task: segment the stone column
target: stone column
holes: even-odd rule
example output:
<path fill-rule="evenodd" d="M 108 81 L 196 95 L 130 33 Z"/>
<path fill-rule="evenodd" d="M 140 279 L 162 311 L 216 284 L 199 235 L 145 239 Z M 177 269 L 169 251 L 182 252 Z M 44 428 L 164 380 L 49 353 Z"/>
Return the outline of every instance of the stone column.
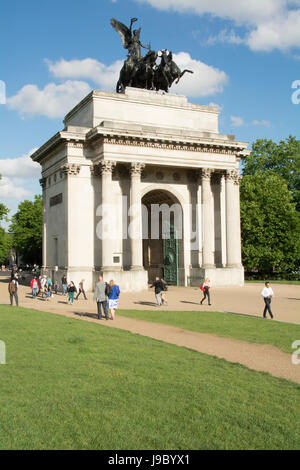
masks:
<path fill-rule="evenodd" d="M 44 269 L 47 265 L 47 253 L 46 249 L 47 245 L 47 241 L 46 222 L 46 196 L 45 192 L 46 188 L 46 178 L 42 177 L 39 181 L 40 184 L 42 188 L 43 214 L 43 227 L 42 232 L 43 230 L 42 241 L 42 266 Z"/>
<path fill-rule="evenodd" d="M 213 201 L 211 187 L 211 181 L 212 169 L 202 169 L 202 193 L 203 215 L 203 268 L 215 268 L 214 255 L 214 222 L 213 205 Z"/>
<path fill-rule="evenodd" d="M 109 225 L 113 221 L 109 208 L 111 204 L 111 192 L 112 172 L 114 167 L 116 163 L 112 161 L 101 161 L 99 165 L 99 169 L 101 173 L 102 177 L 102 203 L 103 217 L 102 221 L 104 228 L 108 229 Z M 103 233 L 102 242 L 102 271 L 110 271 L 114 269 L 113 264 L 113 241 L 107 234 Z"/>
<path fill-rule="evenodd" d="M 143 252 L 142 229 L 142 209 L 140 189 L 141 174 L 145 166 L 144 164 L 140 163 L 131 163 L 130 171 L 131 175 L 130 202 L 130 207 L 129 211 L 130 219 L 129 234 L 131 246 L 131 270 L 143 270 Z"/>
<path fill-rule="evenodd" d="M 227 254 L 227 267 L 241 267 L 241 244 L 240 221 L 239 189 L 239 173 L 237 169 L 226 171 L 226 232 Z"/>

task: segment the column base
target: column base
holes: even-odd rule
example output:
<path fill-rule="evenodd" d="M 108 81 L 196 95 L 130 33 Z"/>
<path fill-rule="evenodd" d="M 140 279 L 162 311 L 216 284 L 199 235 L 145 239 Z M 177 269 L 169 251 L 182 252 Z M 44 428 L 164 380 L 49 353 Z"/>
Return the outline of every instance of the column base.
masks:
<path fill-rule="evenodd" d="M 202 279 L 209 278 L 212 284 L 212 287 L 221 287 L 240 286 L 244 286 L 244 270 L 243 266 L 227 267 L 222 268 L 210 267 L 206 267 L 202 266 L 201 268 L 190 271 L 190 286 L 199 286 Z"/>
<path fill-rule="evenodd" d="M 105 272 L 120 272 L 121 270 L 120 266 L 104 266 L 100 268 L 100 271 Z"/>
<path fill-rule="evenodd" d="M 130 266 L 130 271 L 145 271 L 144 267 L 142 266 Z"/>
<path fill-rule="evenodd" d="M 105 282 L 112 280 L 120 287 L 120 292 L 136 292 L 141 291 L 147 289 L 148 285 L 148 273 L 143 268 L 138 270 L 127 270 L 111 271 L 107 270 L 101 271 L 94 271 L 94 278 L 96 283 L 98 275 L 102 274 Z"/>

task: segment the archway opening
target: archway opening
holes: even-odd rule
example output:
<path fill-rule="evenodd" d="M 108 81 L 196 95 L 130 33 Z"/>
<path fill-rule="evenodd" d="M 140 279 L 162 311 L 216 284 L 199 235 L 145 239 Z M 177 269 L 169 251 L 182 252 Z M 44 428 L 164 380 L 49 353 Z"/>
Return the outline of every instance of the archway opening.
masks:
<path fill-rule="evenodd" d="M 157 276 L 162 278 L 170 285 L 177 285 L 181 284 L 181 279 L 180 272 L 183 271 L 184 263 L 183 234 L 183 213 L 181 204 L 175 196 L 170 192 L 166 190 L 152 190 L 145 194 L 142 199 L 143 217 L 143 262 L 144 268 L 148 273 L 148 279 L 149 283 L 153 282 Z"/>

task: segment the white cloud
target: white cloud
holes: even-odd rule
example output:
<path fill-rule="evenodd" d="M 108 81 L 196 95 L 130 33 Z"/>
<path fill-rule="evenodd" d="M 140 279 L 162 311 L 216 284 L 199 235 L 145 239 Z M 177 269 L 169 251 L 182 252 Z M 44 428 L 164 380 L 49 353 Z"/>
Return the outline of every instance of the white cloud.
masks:
<path fill-rule="evenodd" d="M 173 84 L 170 91 L 186 95 L 190 97 L 200 97 L 212 95 L 218 93 L 223 92 L 224 87 L 228 82 L 228 77 L 225 72 L 199 61 L 192 59 L 188 53 L 184 52 L 181 52 L 177 54 L 173 54 L 173 59 L 182 71 L 185 69 L 193 70 L 194 74 L 187 73 L 182 77 L 178 85 Z"/>
<path fill-rule="evenodd" d="M 41 166 L 36 162 L 32 161 L 30 155 L 34 153 L 37 149 L 36 147 L 29 152 L 25 154 L 20 157 L 12 159 L 0 159 L 0 174 L 4 177 L 11 177 L 18 178 L 20 182 L 25 178 L 29 178 L 40 177 L 41 173 Z"/>
<path fill-rule="evenodd" d="M 206 13 L 225 19 L 231 19 L 237 22 L 243 23 L 248 22 L 256 23 L 258 20 L 262 20 L 277 13 L 283 9 L 287 0 L 239 0 L 238 2 L 235 0 L 184 0 L 135 0 L 139 3 L 148 3 L 161 10 L 173 10 L 181 13 L 186 12 L 195 13 L 201 15 Z"/>
<path fill-rule="evenodd" d="M 35 85 L 30 84 L 25 86 L 14 96 L 7 98 L 7 105 L 10 109 L 17 110 L 22 116 L 26 117 L 28 116 L 43 115 L 50 118 L 58 118 L 63 116 L 91 91 L 89 84 L 81 81 L 67 81 L 58 85 L 54 83 L 50 83 L 41 90 Z"/>
<path fill-rule="evenodd" d="M 11 210 L 9 214 L 10 218 L 15 213 L 20 202 L 25 199 L 32 199 L 34 195 L 34 187 L 36 190 L 37 184 L 37 179 L 40 178 L 41 172 L 41 168 L 39 164 L 31 160 L 30 155 L 37 149 L 35 148 L 19 157 L 11 159 L 0 159 L 0 173 L 2 177 L 0 181 L 0 201 Z M 7 223 L 2 224 L 7 227 Z"/>
<path fill-rule="evenodd" d="M 3 176 L 1 180 L 0 181 L 0 200 L 4 202 L 5 205 L 5 199 L 12 199 L 21 200 L 27 197 L 31 197 L 32 193 L 23 187 L 19 185 L 12 179 Z"/>
<path fill-rule="evenodd" d="M 200 42 L 204 45 L 210 46 L 214 45 L 218 43 L 222 43 L 237 44 L 237 45 L 245 43 L 245 39 L 244 39 L 237 35 L 236 34 L 232 29 L 229 32 L 226 28 L 216 35 L 213 35 L 209 36 L 207 40 Z"/>
<path fill-rule="evenodd" d="M 300 47 L 300 10 L 294 11 L 287 12 L 281 17 L 274 18 L 273 20 L 264 23 L 258 24 L 256 29 L 251 32 L 247 40 L 247 43 L 252 50 L 259 50 L 270 51 L 276 48 L 283 50 L 286 50 L 293 47 Z"/>
<path fill-rule="evenodd" d="M 239 44 L 245 43 L 253 50 L 270 51 L 274 49 L 279 49 L 283 51 L 293 47 L 300 48 L 300 0 L 238 0 L 200 0 L 151 0 L 135 0 L 140 3 L 147 3 L 160 10 L 172 10 L 182 13 L 192 13 L 200 15 L 209 14 L 214 17 L 216 17 L 234 22 L 236 26 L 242 26 L 246 28 L 246 33 L 243 39 L 233 31 L 222 30 L 219 34 L 208 38 L 207 44 L 214 44 L 217 42 L 225 42 Z"/>
<path fill-rule="evenodd" d="M 258 126 L 264 126 L 269 128 L 271 127 L 271 123 L 267 120 L 263 120 L 259 121 L 260 120 L 254 120 L 252 123 L 253 125 Z"/>
<path fill-rule="evenodd" d="M 56 78 L 89 79 L 91 80 L 102 88 L 110 91 L 115 89 L 119 76 L 119 72 L 123 65 L 123 61 L 119 60 L 108 66 L 94 59 L 88 58 L 81 60 L 75 60 L 67 61 L 62 59 L 54 63 L 46 59 L 45 62 L 47 63 L 49 70 Z"/>
<path fill-rule="evenodd" d="M 230 116 L 232 126 L 235 127 L 240 127 L 244 125 L 245 125 L 243 118 L 236 116 Z"/>

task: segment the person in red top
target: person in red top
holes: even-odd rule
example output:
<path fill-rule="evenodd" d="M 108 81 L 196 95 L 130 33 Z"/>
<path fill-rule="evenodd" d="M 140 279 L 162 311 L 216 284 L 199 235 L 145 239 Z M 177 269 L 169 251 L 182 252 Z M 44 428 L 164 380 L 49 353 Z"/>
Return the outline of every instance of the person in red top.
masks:
<path fill-rule="evenodd" d="M 38 291 L 39 286 L 38 283 L 37 279 L 38 278 L 34 277 L 31 282 L 30 286 L 32 291 L 32 298 L 36 299 Z"/>

